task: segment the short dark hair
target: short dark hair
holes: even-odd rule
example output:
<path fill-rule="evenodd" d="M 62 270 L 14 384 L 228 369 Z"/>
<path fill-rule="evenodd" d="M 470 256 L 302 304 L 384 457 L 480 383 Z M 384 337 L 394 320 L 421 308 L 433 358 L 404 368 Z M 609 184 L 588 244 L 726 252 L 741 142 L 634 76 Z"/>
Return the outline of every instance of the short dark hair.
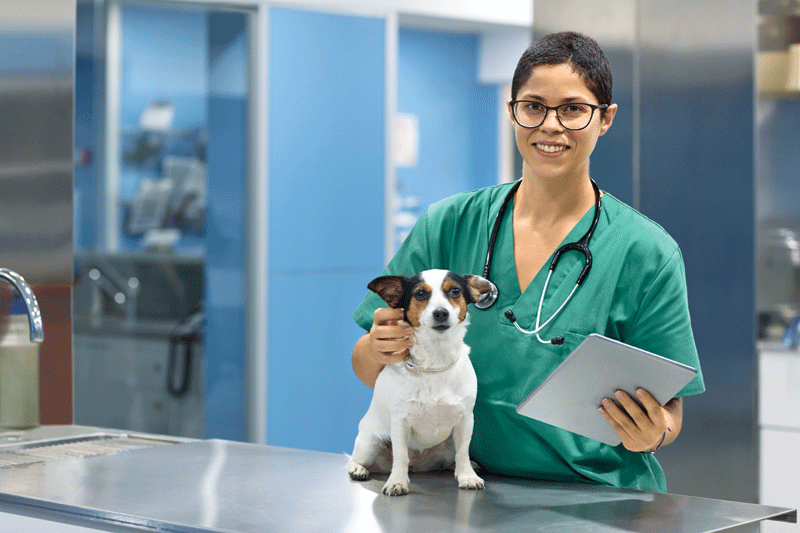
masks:
<path fill-rule="evenodd" d="M 534 68 L 541 65 L 552 65 L 569 64 L 582 78 L 589 89 L 595 96 L 600 104 L 612 104 L 612 75 L 609 62 L 599 45 L 593 39 L 575 32 L 561 32 L 544 36 L 532 44 L 523 54 L 519 61 L 513 77 L 511 92 L 511 100 L 516 99 L 518 91 L 529 79 Z"/>

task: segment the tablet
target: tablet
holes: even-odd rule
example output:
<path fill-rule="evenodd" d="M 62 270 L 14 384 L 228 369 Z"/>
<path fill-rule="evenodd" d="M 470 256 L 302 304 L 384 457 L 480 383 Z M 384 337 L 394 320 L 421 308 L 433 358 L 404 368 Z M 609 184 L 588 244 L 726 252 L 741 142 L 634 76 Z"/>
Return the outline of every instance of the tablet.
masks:
<path fill-rule="evenodd" d="M 516 411 L 520 414 L 612 446 L 620 444 L 621 440 L 610 424 L 598 411 L 604 397 L 614 399 L 615 391 L 621 389 L 633 395 L 638 387 L 645 388 L 662 406 L 675 396 L 698 372 L 694 368 L 598 334 L 589 334 L 554 371 L 517 406 Z"/>

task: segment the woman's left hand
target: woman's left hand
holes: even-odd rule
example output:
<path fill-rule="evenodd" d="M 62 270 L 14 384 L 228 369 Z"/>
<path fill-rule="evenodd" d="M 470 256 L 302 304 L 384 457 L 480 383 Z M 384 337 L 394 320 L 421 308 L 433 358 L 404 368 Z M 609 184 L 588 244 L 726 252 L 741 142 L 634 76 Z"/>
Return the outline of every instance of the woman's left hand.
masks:
<path fill-rule="evenodd" d="M 624 391 L 618 390 L 615 394 L 616 402 L 606 397 L 599 409 L 600 413 L 608 420 L 619 436 L 625 448 L 631 451 L 640 452 L 648 452 L 653 451 L 658 447 L 672 441 L 676 435 L 670 435 L 676 430 L 681 420 L 676 421 L 669 409 L 665 408 L 672 402 L 679 402 L 681 399 L 673 399 L 663 408 L 648 391 L 640 388 L 636 392 L 637 401 Z"/>

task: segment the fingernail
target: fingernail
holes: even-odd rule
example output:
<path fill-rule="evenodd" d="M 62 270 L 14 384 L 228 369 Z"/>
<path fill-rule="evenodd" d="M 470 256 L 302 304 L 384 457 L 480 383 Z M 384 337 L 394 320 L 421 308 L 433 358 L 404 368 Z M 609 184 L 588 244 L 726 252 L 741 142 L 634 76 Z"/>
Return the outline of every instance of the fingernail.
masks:
<path fill-rule="evenodd" d="M 413 342 L 410 338 L 406 338 L 405 342 L 407 347 L 409 348 L 413 346 Z"/>
<path fill-rule="evenodd" d="M 636 393 L 638 397 L 644 397 L 644 390 L 640 388 L 638 389 L 637 389 Z"/>
<path fill-rule="evenodd" d="M 607 407 L 609 407 L 614 403 L 608 398 L 604 398 L 603 401 L 603 405 Z"/>
<path fill-rule="evenodd" d="M 617 390 L 615 393 L 615 397 L 620 400 L 621 400 L 624 398 L 624 394 L 621 390 Z"/>
<path fill-rule="evenodd" d="M 410 337 L 413 333 L 413 329 L 409 327 L 408 327 L 406 328 L 405 328 L 404 332 L 406 336 L 406 337 Z"/>

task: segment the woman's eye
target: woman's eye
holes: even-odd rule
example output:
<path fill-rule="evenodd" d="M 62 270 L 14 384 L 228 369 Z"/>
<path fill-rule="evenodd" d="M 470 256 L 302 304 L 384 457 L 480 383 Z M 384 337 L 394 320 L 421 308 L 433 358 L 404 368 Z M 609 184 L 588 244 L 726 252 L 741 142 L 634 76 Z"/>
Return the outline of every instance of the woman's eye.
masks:
<path fill-rule="evenodd" d="M 589 108 L 585 106 L 578 104 L 569 105 L 564 107 L 562 113 L 563 114 L 571 116 L 577 116 L 585 114 L 589 112 Z"/>
<path fill-rule="evenodd" d="M 413 295 L 414 298 L 419 301 L 424 301 L 428 299 L 428 294 L 426 291 L 422 290 L 417 290 Z"/>

